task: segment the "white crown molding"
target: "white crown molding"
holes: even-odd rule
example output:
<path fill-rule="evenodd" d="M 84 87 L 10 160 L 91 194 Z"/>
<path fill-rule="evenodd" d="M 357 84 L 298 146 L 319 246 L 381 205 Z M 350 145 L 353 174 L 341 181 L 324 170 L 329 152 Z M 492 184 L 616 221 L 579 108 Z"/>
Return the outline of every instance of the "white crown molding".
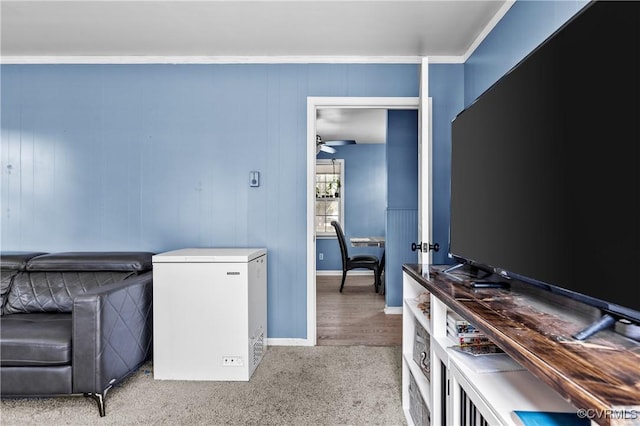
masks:
<path fill-rule="evenodd" d="M 422 58 L 418 56 L 44 56 L 0 56 L 0 64 L 420 64 Z M 434 56 L 429 58 L 429 63 L 464 63 L 464 56 Z"/>
<path fill-rule="evenodd" d="M 514 5 L 516 0 L 507 0 L 485 27 L 483 30 L 470 46 L 466 53 L 463 55 L 461 63 L 466 62 L 488 35 L 495 27 L 506 14 L 510 8 Z"/>
<path fill-rule="evenodd" d="M 466 57 L 462 56 L 429 56 L 428 59 L 428 63 L 431 64 L 460 64 L 464 63 Z"/>
<path fill-rule="evenodd" d="M 411 56 L 386 56 L 382 57 L 348 56 L 3 56 L 1 60 L 3 64 L 299 64 L 322 63 L 392 63 L 403 64 L 420 63 L 420 58 Z"/>

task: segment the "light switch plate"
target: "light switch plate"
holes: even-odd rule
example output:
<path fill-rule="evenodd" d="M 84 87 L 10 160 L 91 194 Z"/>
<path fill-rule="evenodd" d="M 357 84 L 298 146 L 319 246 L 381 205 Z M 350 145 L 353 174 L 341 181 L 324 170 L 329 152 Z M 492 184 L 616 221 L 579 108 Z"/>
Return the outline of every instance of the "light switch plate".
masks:
<path fill-rule="evenodd" d="M 260 173 L 257 171 L 251 171 L 250 174 L 250 186 L 253 187 L 259 187 L 260 185 Z"/>

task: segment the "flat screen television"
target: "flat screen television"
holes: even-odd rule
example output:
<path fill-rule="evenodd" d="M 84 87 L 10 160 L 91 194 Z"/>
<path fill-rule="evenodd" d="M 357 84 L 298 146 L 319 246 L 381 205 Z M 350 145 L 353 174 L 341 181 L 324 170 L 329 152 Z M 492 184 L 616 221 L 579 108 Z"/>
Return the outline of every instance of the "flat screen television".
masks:
<path fill-rule="evenodd" d="M 640 2 L 590 2 L 565 24 L 481 95 L 452 121 L 451 222 L 449 256 L 460 262 L 509 278 L 515 278 L 590 304 L 603 312 L 602 323 L 578 338 L 583 338 L 618 319 L 640 322 Z"/>

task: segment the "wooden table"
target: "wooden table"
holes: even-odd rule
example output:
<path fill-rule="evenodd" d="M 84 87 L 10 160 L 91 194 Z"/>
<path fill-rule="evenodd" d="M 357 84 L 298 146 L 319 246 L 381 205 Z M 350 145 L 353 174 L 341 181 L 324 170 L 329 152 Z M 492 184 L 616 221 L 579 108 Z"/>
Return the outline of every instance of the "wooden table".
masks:
<path fill-rule="evenodd" d="M 384 248 L 385 244 L 385 237 L 351 237 L 350 240 L 352 247 L 379 247 Z"/>

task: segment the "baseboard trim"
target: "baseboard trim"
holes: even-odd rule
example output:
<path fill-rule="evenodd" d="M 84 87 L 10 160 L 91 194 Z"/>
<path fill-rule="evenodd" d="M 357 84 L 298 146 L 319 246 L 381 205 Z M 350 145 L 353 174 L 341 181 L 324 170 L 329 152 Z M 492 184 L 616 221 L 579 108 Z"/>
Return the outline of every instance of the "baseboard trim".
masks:
<path fill-rule="evenodd" d="M 316 270 L 316 276 L 342 276 L 342 271 L 340 270 Z M 349 276 L 362 276 L 373 275 L 373 271 L 367 270 L 350 270 L 348 273 Z"/>
<path fill-rule="evenodd" d="M 401 307 L 393 307 L 385 306 L 384 310 L 385 314 L 390 315 L 401 315 L 403 312 L 403 308 Z"/>
<path fill-rule="evenodd" d="M 316 270 L 316 276 L 340 276 L 342 275 L 342 271 L 338 270 Z"/>
<path fill-rule="evenodd" d="M 315 346 L 308 339 L 290 338 L 266 338 L 267 346 Z"/>

